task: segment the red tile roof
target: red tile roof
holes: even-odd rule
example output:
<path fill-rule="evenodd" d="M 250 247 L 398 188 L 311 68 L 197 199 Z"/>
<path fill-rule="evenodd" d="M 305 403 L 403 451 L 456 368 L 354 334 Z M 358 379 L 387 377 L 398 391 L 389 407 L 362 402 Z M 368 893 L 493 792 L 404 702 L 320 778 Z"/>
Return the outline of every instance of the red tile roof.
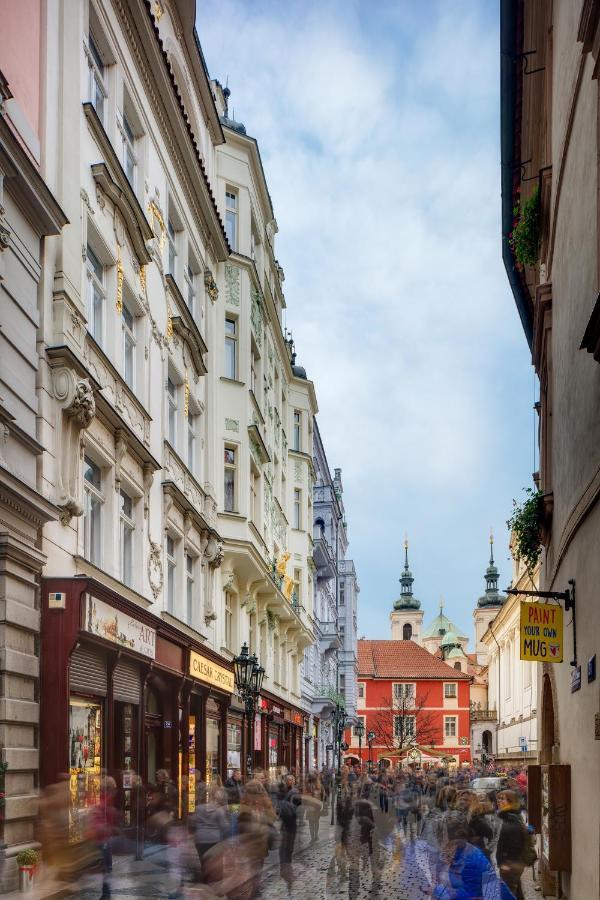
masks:
<path fill-rule="evenodd" d="M 460 680 L 470 680 L 470 676 L 454 669 L 411 640 L 358 640 L 358 677 Z"/>

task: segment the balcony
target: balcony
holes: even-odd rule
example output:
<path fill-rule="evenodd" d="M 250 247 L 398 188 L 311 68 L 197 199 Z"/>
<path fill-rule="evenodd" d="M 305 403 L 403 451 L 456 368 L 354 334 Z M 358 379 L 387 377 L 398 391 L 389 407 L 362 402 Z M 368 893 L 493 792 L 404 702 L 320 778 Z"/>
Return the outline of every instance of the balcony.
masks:
<path fill-rule="evenodd" d="M 314 692 L 313 711 L 320 717 L 326 717 L 332 712 L 336 704 L 345 707 L 345 699 L 343 695 L 338 692 L 336 686 L 330 683 L 319 683 L 314 685 Z"/>
<path fill-rule="evenodd" d="M 497 711 L 494 709 L 485 709 L 478 707 L 472 707 L 470 710 L 470 718 L 471 722 L 481 722 L 486 721 L 493 722 L 497 722 Z"/>
<path fill-rule="evenodd" d="M 334 578 L 336 573 L 336 562 L 333 550 L 320 527 L 315 526 L 313 530 L 313 539 L 314 543 L 313 550 L 313 557 L 315 565 L 317 568 L 317 577 L 324 578 Z"/>
<path fill-rule="evenodd" d="M 319 626 L 321 634 L 319 640 L 319 648 L 320 652 L 327 653 L 328 651 L 341 649 L 342 645 L 338 629 L 337 621 L 328 621 L 326 622 L 320 622 Z"/>

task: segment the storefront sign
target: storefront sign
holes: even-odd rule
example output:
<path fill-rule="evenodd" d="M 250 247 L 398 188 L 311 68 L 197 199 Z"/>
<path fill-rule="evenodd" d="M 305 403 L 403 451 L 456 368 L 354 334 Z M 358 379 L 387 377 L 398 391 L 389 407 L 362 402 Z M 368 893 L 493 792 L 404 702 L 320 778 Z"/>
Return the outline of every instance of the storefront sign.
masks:
<path fill-rule="evenodd" d="M 292 713 L 292 719 L 293 723 L 297 725 L 302 726 L 304 725 L 304 719 L 302 715 L 299 713 L 296 712 Z"/>
<path fill-rule="evenodd" d="M 571 671 L 571 693 L 575 693 L 577 691 L 581 689 L 581 665 L 574 667 Z"/>
<path fill-rule="evenodd" d="M 520 605 L 520 659 L 525 661 L 559 663 L 563 661 L 563 608 L 557 604 L 534 603 L 522 601 Z"/>
<path fill-rule="evenodd" d="M 194 651 L 190 651 L 190 655 L 189 674 L 198 679 L 230 693 L 234 693 L 234 677 L 233 672 L 217 665 L 207 658 L 202 656 Z"/>
<path fill-rule="evenodd" d="M 105 603 L 86 593 L 85 602 L 85 620 L 83 626 L 85 631 L 127 648 L 152 659 L 155 659 L 156 635 L 155 630 Z"/>

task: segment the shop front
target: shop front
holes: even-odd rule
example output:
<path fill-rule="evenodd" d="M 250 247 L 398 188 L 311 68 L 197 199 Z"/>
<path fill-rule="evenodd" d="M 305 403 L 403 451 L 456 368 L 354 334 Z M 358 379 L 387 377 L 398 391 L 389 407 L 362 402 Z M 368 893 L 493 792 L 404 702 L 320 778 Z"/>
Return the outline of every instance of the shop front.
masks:
<path fill-rule="evenodd" d="M 41 682 L 40 745 L 45 749 L 40 760 L 41 787 L 53 784 L 67 772 L 70 785 L 69 829 L 73 841 L 83 837 L 84 811 L 97 801 L 103 772 L 114 776 L 125 829 L 140 830 L 145 810 L 145 790 L 140 786 L 171 782 L 180 801 L 174 814 L 182 816 L 195 807 L 197 781 L 226 775 L 227 710 L 233 686 L 233 673 L 224 660 L 221 666 L 204 647 L 201 654 L 189 648 L 189 639 L 171 626 L 90 578 L 46 579 L 42 585 Z"/>
<path fill-rule="evenodd" d="M 305 726 L 305 718 L 304 713 L 268 695 L 263 695 L 259 698 L 257 719 L 255 730 L 255 765 L 264 769 L 271 777 L 275 777 L 281 768 L 300 773 L 303 766 L 303 737 Z"/>

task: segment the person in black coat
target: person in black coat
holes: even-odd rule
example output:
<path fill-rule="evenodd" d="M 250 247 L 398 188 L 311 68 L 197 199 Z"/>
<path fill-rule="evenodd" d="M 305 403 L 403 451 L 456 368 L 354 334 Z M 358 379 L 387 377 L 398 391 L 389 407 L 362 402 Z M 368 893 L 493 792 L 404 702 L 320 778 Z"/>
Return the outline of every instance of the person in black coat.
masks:
<path fill-rule="evenodd" d="M 509 790 L 498 792 L 498 816 L 502 822 L 496 852 L 496 859 L 501 878 L 518 900 L 523 900 L 523 893 L 521 885 L 521 876 L 525 866 L 525 860 L 529 838 L 527 830 L 520 813 L 520 797 L 516 792 Z"/>
<path fill-rule="evenodd" d="M 284 792 L 279 804 L 279 816 L 281 823 L 281 833 L 279 850 L 280 868 L 280 874 L 286 883 L 289 895 L 291 894 L 293 883 L 292 859 L 297 830 L 297 820 L 298 808 L 301 803 L 301 797 L 295 785 L 295 779 L 291 774 L 284 779 L 283 786 Z"/>
<path fill-rule="evenodd" d="M 228 805 L 238 805 L 241 803 L 242 795 L 242 778 L 240 769 L 237 769 L 233 771 L 231 776 L 225 782 L 225 788 L 227 796 Z"/>

